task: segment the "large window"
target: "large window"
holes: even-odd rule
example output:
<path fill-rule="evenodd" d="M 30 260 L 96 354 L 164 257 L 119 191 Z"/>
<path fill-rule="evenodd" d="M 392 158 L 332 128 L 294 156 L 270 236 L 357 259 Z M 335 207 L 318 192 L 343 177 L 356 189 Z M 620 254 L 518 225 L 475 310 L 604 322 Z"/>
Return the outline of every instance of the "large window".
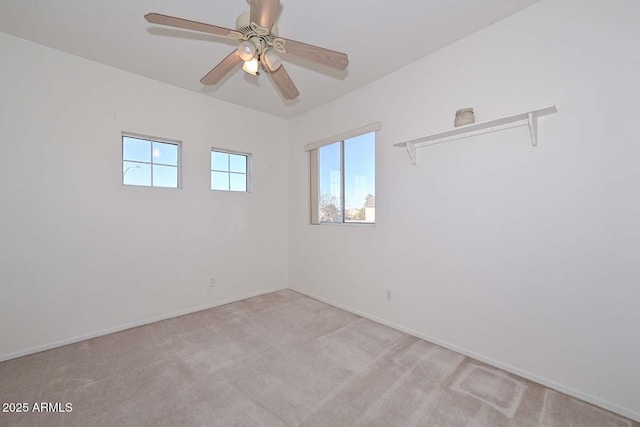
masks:
<path fill-rule="evenodd" d="M 179 188 L 179 177 L 180 143 L 157 139 L 123 134 L 122 139 L 122 183 L 126 185 L 174 188 Z"/>
<path fill-rule="evenodd" d="M 211 154 L 211 190 L 245 192 L 249 190 L 249 155 L 245 153 L 236 153 L 223 151 L 216 149 L 212 149 Z"/>
<path fill-rule="evenodd" d="M 311 154 L 311 165 L 312 223 L 375 223 L 375 131 L 370 132 L 343 139 L 333 143 L 323 143 L 317 148 L 309 150 Z"/>

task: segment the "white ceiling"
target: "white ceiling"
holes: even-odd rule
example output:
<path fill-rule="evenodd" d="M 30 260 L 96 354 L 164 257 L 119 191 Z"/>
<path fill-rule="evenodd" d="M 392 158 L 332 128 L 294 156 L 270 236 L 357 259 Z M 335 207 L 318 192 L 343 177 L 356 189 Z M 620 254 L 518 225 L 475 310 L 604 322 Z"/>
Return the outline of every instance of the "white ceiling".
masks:
<path fill-rule="evenodd" d="M 250 76 L 238 69 L 215 86 L 202 86 L 198 80 L 235 48 L 236 42 L 219 37 L 149 24 L 142 18 L 146 13 L 155 12 L 232 28 L 238 15 L 250 9 L 245 0 L 112 0 L 106 1 L 84 0 L 0 0 L 0 31 L 111 66 L 233 103 L 285 118 L 290 118 L 333 100 L 526 7 L 540 0 L 324 0 L 320 1 L 282 0 L 278 23 L 280 36 L 348 53 L 350 60 L 348 71 L 339 72 L 291 57 L 284 57 L 287 70 L 300 91 L 299 99 L 285 102 L 267 76 Z"/>

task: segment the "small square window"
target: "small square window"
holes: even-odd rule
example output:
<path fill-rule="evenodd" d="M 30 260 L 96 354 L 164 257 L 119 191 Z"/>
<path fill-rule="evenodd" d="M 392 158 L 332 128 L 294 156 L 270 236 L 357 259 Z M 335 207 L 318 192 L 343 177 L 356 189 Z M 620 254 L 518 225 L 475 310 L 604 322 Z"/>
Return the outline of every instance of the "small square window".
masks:
<path fill-rule="evenodd" d="M 247 192 L 249 186 L 248 175 L 250 154 L 221 151 L 214 148 L 211 152 L 211 190 L 243 192 Z"/>
<path fill-rule="evenodd" d="M 123 185 L 179 188 L 179 169 L 180 143 L 123 134 L 122 139 L 122 181 Z"/>

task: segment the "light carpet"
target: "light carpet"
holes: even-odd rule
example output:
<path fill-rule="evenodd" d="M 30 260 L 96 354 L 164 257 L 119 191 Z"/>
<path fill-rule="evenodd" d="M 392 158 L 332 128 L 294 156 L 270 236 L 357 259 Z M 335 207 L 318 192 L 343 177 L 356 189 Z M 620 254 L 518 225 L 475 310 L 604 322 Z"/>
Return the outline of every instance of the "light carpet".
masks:
<path fill-rule="evenodd" d="M 348 426 L 483 426 L 640 427 L 640 424 L 425 341 L 293 292 L 286 290 L 163 321 L 0 363 L 0 402 L 27 403 L 29 413 L 0 413 L 0 425 L 17 426 Z M 32 412 L 43 401 L 55 412 Z"/>

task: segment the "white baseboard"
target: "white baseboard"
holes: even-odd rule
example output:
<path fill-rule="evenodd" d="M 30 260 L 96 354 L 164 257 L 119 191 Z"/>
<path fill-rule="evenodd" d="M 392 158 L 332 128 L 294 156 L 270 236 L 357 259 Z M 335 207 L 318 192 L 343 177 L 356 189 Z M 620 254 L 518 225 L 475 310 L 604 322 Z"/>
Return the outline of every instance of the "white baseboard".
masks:
<path fill-rule="evenodd" d="M 397 324 L 385 320 L 370 314 L 344 305 L 295 287 L 290 289 L 312 298 L 344 310 L 376 322 L 432 343 L 511 373 L 515 374 L 549 388 L 563 393 L 587 402 L 599 407 L 636 421 L 640 422 L 640 413 L 582 392 L 549 379 L 520 369 L 499 361 L 482 355 L 461 347 Z"/>
<path fill-rule="evenodd" d="M 188 314 L 239 301 L 257 296 L 266 294 L 285 289 L 286 287 L 256 292 L 235 298 L 231 298 L 200 306 L 190 308 L 129 323 L 115 327 L 89 333 L 37 346 L 32 347 L 14 352 L 0 355 L 0 362 L 43 351 L 82 341 L 116 332 L 148 324 Z"/>

